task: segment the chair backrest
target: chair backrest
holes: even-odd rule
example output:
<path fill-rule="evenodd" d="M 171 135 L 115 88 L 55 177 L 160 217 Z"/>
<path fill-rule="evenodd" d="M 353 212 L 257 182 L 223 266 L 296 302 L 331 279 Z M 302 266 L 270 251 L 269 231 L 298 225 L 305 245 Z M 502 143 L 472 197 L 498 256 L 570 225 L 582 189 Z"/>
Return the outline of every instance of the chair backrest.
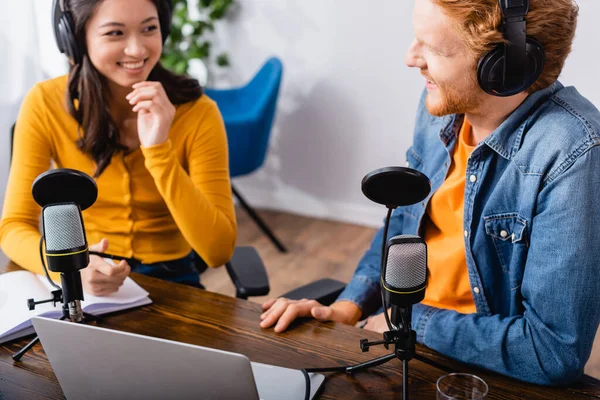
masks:
<path fill-rule="evenodd" d="M 262 115 L 269 114 L 270 108 L 276 105 L 283 73 L 283 65 L 280 59 L 275 57 L 271 57 L 264 63 L 252 79 L 241 89 L 242 102 L 245 103 L 247 109 L 253 108 L 256 113 Z M 274 114 L 274 110 L 270 114 Z"/>
<path fill-rule="evenodd" d="M 254 77 L 242 90 L 242 102 L 247 103 L 250 107 L 253 103 L 256 114 L 255 119 L 258 123 L 258 129 L 260 133 L 255 136 L 253 146 L 254 151 L 246 152 L 247 163 L 245 171 L 240 171 L 246 174 L 259 168 L 263 163 L 265 159 L 275 114 L 277 102 L 283 74 L 283 66 L 281 60 L 275 57 L 268 59 Z M 242 174 L 232 170 L 232 176 L 237 176 Z"/>
<path fill-rule="evenodd" d="M 261 166 L 264 161 L 275 113 L 283 71 L 283 64 L 278 58 L 272 57 L 266 61 L 252 79 L 243 87 L 228 90 L 206 89 L 205 93 L 217 103 L 222 114 L 226 126 L 229 150 L 230 168 L 231 177 L 245 175 L 252 172 Z"/>

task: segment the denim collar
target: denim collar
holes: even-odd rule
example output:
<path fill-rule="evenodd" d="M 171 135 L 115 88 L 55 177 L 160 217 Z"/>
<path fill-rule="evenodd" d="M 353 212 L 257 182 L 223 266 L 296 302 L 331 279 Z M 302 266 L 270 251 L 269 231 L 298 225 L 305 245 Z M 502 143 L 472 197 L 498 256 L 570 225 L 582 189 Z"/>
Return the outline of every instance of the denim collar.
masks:
<path fill-rule="evenodd" d="M 538 91 L 528 96 L 523 103 L 518 106 L 500 126 L 481 142 L 485 144 L 507 160 L 511 160 L 520 148 L 527 122 L 532 115 L 539 106 L 564 87 L 558 80 L 548 87 Z M 457 134 L 461 127 L 464 119 L 464 114 L 454 114 L 443 117 L 442 122 L 443 128 L 440 133 L 440 138 L 446 147 Z"/>

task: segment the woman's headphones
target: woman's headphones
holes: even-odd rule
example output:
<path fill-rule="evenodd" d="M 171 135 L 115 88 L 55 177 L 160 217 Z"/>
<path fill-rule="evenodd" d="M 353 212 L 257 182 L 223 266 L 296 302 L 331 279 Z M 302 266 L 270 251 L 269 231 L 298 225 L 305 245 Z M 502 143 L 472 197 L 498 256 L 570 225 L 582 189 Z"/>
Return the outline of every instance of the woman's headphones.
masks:
<path fill-rule="evenodd" d="M 512 96 L 525 90 L 535 83 L 542 73 L 545 63 L 545 52 L 543 46 L 535 39 L 526 35 L 526 22 L 525 18 L 529 10 L 529 0 L 499 0 L 503 18 L 503 35 L 509 44 L 500 44 L 486 54 L 479 60 L 477 74 L 480 87 L 489 94 L 501 97 Z"/>
<path fill-rule="evenodd" d="M 75 35 L 75 26 L 74 21 L 68 7 L 68 0 L 53 0 L 52 10 L 53 14 L 52 18 L 56 42 L 61 53 L 63 53 L 76 64 L 81 63 L 84 52 L 78 45 Z M 172 0 L 160 0 L 166 4 L 166 12 L 162 12 L 159 8 L 158 14 L 161 30 L 162 39 L 164 43 L 170 33 L 172 14 Z"/>

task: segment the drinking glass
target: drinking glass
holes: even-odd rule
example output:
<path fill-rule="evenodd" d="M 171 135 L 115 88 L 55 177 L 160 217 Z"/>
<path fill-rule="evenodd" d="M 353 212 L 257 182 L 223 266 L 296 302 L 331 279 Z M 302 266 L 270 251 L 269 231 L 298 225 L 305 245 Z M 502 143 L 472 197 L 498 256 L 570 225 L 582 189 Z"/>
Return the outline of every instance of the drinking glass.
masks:
<path fill-rule="evenodd" d="M 453 373 L 440 377 L 437 382 L 437 400 L 482 400 L 486 398 L 488 391 L 488 386 L 484 380 L 474 375 L 466 373 Z"/>

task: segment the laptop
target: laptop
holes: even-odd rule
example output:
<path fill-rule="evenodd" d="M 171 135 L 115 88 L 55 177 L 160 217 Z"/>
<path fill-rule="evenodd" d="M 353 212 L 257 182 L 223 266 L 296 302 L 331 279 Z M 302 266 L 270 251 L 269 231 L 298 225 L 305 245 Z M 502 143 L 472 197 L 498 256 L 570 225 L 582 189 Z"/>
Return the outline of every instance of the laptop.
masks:
<path fill-rule="evenodd" d="M 32 322 L 63 391 L 67 399 L 172 399 L 267 400 L 304 400 L 306 381 L 301 371 L 270 365 L 251 362 L 245 355 L 178 342 L 42 317 L 33 317 Z M 320 374 L 309 374 L 311 381 L 311 400 L 324 382 L 324 376 Z"/>

